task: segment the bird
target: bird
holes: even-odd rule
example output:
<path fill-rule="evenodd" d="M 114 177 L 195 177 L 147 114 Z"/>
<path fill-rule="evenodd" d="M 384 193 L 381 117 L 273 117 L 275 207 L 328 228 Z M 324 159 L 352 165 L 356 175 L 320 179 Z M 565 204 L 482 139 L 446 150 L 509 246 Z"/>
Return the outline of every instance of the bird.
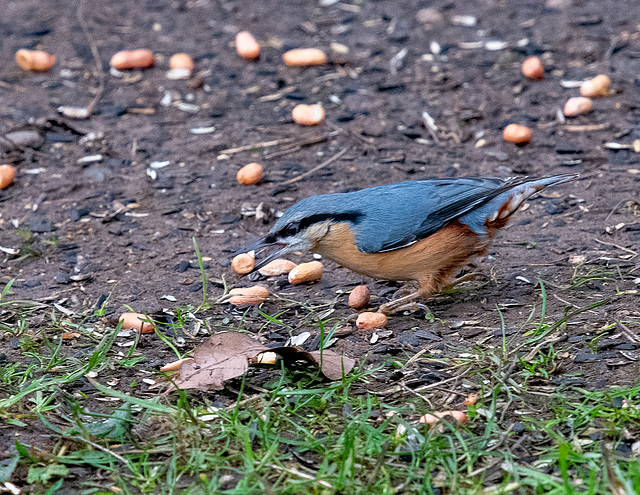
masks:
<path fill-rule="evenodd" d="M 418 290 L 380 306 L 379 312 L 394 313 L 417 303 L 417 299 L 439 291 L 453 281 L 455 274 L 473 259 L 486 253 L 496 234 L 528 198 L 547 187 L 556 185 L 575 179 L 578 174 L 563 174 L 538 178 L 521 177 L 517 178 L 467 177 L 407 181 L 372 187 L 351 192 L 314 195 L 301 200 L 284 212 L 265 236 L 237 253 L 255 251 L 274 246 L 279 248 L 254 265 L 256 270 L 287 253 L 297 251 L 311 251 L 359 274 L 377 279 L 418 282 Z"/>

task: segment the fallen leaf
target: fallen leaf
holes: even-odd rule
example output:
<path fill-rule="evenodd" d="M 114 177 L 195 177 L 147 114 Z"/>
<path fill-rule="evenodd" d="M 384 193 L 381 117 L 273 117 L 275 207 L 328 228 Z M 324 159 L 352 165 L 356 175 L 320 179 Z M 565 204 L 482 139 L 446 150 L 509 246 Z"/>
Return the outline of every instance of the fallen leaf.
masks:
<path fill-rule="evenodd" d="M 319 367 L 323 375 L 331 380 L 338 380 L 351 371 L 355 365 L 355 360 L 346 356 L 337 354 L 329 350 L 307 352 L 298 347 L 290 346 L 271 348 L 270 351 L 277 353 L 286 361 L 292 362 L 301 360 L 309 362 Z"/>
<path fill-rule="evenodd" d="M 212 335 L 210 339 L 198 347 L 192 355 L 194 362 L 183 363 L 180 372 L 180 377 L 175 383 L 178 388 L 184 389 L 197 388 L 203 390 L 220 390 L 224 388 L 224 382 L 229 379 L 243 375 L 248 369 L 248 360 L 268 348 L 246 334 L 235 332 L 225 332 Z"/>
<path fill-rule="evenodd" d="M 174 382 L 177 388 L 186 389 L 195 388 L 203 390 L 220 390 L 224 388 L 224 381 L 242 375 L 248 370 L 250 363 L 261 363 L 259 356 L 266 351 L 280 355 L 285 362 L 292 363 L 298 361 L 304 361 L 318 367 L 324 376 L 331 380 L 336 380 L 341 378 L 352 370 L 355 365 L 355 360 L 328 350 L 307 352 L 298 347 L 288 346 L 269 348 L 260 343 L 247 334 L 235 332 L 223 332 L 211 336 L 209 340 L 198 347 L 193 354 L 193 362 L 183 362 L 180 371 L 180 377 Z"/>

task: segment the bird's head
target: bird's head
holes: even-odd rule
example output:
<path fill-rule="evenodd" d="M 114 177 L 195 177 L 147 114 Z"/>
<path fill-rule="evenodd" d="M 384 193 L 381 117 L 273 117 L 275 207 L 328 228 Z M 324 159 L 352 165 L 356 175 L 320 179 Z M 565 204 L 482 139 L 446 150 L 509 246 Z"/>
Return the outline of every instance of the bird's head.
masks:
<path fill-rule="evenodd" d="M 288 253 L 296 251 L 314 251 L 330 229 L 332 224 L 346 221 L 355 222 L 363 214 L 359 212 L 321 209 L 317 208 L 319 202 L 318 199 L 324 196 L 315 196 L 297 203 L 283 214 L 274 225 L 266 236 L 234 254 L 238 254 L 253 251 L 258 251 L 266 247 L 277 246 L 276 250 L 256 264 L 254 271 L 261 268 L 270 262 Z M 311 200 L 315 200 L 312 204 Z"/>

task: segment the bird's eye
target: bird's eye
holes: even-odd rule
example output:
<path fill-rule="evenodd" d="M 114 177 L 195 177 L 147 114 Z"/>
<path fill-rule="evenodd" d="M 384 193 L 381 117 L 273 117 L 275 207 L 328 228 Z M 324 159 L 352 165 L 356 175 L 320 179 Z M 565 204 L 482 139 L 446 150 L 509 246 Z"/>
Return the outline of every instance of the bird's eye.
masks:
<path fill-rule="evenodd" d="M 298 222 L 294 222 L 294 223 L 289 224 L 281 230 L 281 233 L 283 237 L 293 236 L 298 233 L 299 229 L 300 226 Z"/>

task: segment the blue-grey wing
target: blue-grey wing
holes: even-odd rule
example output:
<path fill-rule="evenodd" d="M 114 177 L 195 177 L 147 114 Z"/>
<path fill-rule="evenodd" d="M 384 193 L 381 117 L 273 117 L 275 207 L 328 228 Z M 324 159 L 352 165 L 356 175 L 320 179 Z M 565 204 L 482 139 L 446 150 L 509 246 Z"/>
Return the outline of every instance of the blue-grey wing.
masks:
<path fill-rule="evenodd" d="M 479 235 L 487 235 L 486 220 L 514 196 L 520 201 L 512 207 L 514 212 L 525 199 L 548 185 L 569 180 L 574 177 L 568 175 L 537 179 L 463 178 L 405 182 L 371 189 L 380 189 L 373 194 L 369 194 L 361 201 L 366 203 L 365 214 L 354 226 L 356 244 L 359 250 L 369 253 L 389 251 L 407 246 L 433 234 L 454 220 L 458 220 L 468 226 Z"/>

